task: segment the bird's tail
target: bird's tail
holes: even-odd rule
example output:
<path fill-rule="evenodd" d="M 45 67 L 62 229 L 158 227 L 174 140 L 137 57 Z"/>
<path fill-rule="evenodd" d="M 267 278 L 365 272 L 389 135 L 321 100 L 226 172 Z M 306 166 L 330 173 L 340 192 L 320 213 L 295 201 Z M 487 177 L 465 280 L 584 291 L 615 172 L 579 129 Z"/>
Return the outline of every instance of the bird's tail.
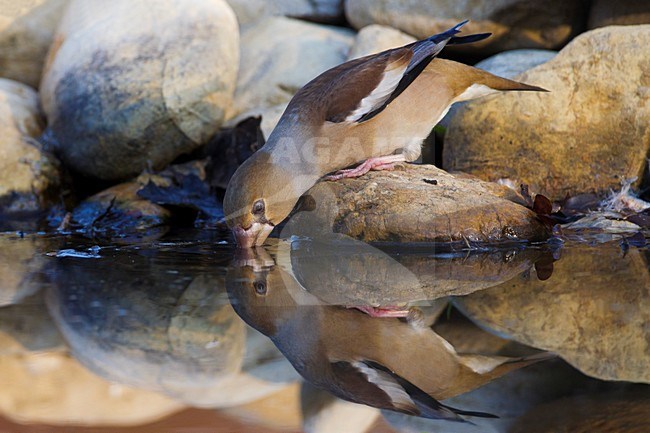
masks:
<path fill-rule="evenodd" d="M 475 81 L 478 84 L 483 84 L 492 89 L 500 91 L 525 91 L 548 92 L 548 90 L 538 86 L 528 84 L 521 82 L 500 77 L 481 70 L 477 70 L 483 72 L 480 80 Z"/>
<path fill-rule="evenodd" d="M 460 77 L 467 82 L 467 87 L 473 84 L 485 86 L 483 90 L 475 89 L 476 91 L 462 95 L 463 100 L 473 99 L 484 95 L 494 91 L 532 91 L 547 92 L 548 90 L 539 87 L 500 77 L 486 71 L 467 65 L 445 59 L 436 59 L 439 69 L 444 71 L 449 77 Z"/>
<path fill-rule="evenodd" d="M 497 356 L 486 356 L 470 354 L 458 354 L 459 362 L 465 367 L 460 374 L 465 378 L 458 381 L 458 386 L 448 390 L 448 394 L 444 398 L 449 398 L 470 391 L 510 372 L 539 362 L 551 359 L 556 358 L 556 354 L 549 352 L 542 352 L 529 356 L 513 358 Z"/>

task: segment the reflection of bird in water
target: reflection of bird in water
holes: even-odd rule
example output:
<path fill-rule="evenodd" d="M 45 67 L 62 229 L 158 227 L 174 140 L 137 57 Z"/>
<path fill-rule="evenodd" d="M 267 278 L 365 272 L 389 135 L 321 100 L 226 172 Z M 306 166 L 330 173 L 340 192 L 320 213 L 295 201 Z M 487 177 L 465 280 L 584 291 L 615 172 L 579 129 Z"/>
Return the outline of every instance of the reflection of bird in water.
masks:
<path fill-rule="evenodd" d="M 229 268 L 226 285 L 235 311 L 250 325 L 269 337 L 305 379 L 345 400 L 423 417 L 437 419 L 463 420 L 459 415 L 491 417 L 489 414 L 460 410 L 443 405 L 438 400 L 449 398 L 474 389 L 508 372 L 551 357 L 546 353 L 524 358 L 513 358 L 457 354 L 452 346 L 430 328 L 393 318 L 375 319 L 358 311 L 324 304 L 304 290 L 291 275 L 278 266 L 262 267 L 241 266 Z M 240 261 L 251 264 L 254 260 Z"/>

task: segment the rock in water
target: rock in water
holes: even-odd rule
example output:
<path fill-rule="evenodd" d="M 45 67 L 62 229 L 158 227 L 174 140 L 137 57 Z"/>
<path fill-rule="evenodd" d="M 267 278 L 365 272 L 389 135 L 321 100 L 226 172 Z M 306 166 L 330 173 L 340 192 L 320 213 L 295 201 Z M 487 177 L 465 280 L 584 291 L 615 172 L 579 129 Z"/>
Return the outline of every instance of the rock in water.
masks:
<path fill-rule="evenodd" d="M 515 48 L 555 48 L 567 42 L 572 34 L 578 30 L 581 23 L 581 13 L 585 6 L 583 1 L 566 1 L 556 0 L 544 2 L 533 2 L 522 0 L 476 0 L 464 1 L 432 0 L 345 0 L 346 16 L 352 25 L 359 29 L 370 24 L 382 24 L 394 27 L 419 38 L 424 38 L 447 29 L 465 19 L 471 20 L 462 30 L 468 33 L 492 32 L 493 36 L 482 42 L 461 47 L 464 52 L 472 52 L 484 55 Z"/>
<path fill-rule="evenodd" d="M 516 341 L 556 353 L 584 373 L 600 379 L 650 383 L 650 344 L 647 327 L 650 322 L 650 276 L 644 252 L 631 248 L 624 257 L 617 242 L 592 249 L 585 248 L 563 249 L 561 260 L 555 261 L 552 276 L 542 281 L 533 274 L 465 297 L 456 298 L 455 302 L 464 313 L 483 328 L 492 330 L 498 335 L 507 336 Z"/>
<path fill-rule="evenodd" d="M 585 192 L 605 193 L 620 187 L 621 178 L 641 177 L 647 164 L 646 157 L 650 148 L 650 59 L 641 48 L 650 44 L 650 25 L 639 26 L 611 27 L 591 31 L 576 38 L 553 59 L 517 77 L 520 81 L 542 86 L 551 93 L 522 93 L 516 92 L 488 97 L 463 107 L 453 119 L 445 137 L 444 168 L 465 171 L 487 180 L 506 178 L 529 185 L 531 190 L 539 192 L 552 199 L 559 199 Z"/>
<path fill-rule="evenodd" d="M 59 165 L 55 158 L 43 151 L 36 138 L 41 134 L 44 122 L 38 104 L 38 94 L 30 87 L 10 80 L 0 79 L 0 138 L 0 198 L 0 213 L 10 213 L 14 211 L 33 211 L 45 208 L 54 199 L 60 183 Z"/>
<path fill-rule="evenodd" d="M 41 78 L 41 74 L 48 48 L 52 42 L 55 30 L 62 15 L 68 0 L 11 0 L 0 3 L 0 76 L 22 82 L 36 88 Z"/>
<path fill-rule="evenodd" d="M 308 191 L 303 198 L 303 209 L 292 217 L 282 234 L 319 236 L 327 232 L 341 233 L 365 241 L 426 242 L 469 242 L 484 243 L 514 240 L 540 240 L 548 237 L 548 229 L 531 210 L 493 194 L 495 185 L 472 178 L 456 177 L 433 166 L 408 165 L 405 169 L 391 172 L 372 172 L 357 179 L 348 179 L 335 182 L 321 182 Z"/>
<path fill-rule="evenodd" d="M 233 12 L 224 0 L 197 0 L 189 3 L 181 0 L 146 0 L 135 2 L 120 0 L 107 3 L 99 0 L 72 0 L 57 31 L 45 70 L 41 88 L 42 104 L 48 119 L 54 144 L 66 164 L 77 172 L 102 179 L 111 180 L 123 179 L 139 173 L 150 164 L 159 169 L 182 153 L 190 151 L 206 141 L 219 127 L 231 102 L 237 74 L 239 53 L 237 21 Z"/>

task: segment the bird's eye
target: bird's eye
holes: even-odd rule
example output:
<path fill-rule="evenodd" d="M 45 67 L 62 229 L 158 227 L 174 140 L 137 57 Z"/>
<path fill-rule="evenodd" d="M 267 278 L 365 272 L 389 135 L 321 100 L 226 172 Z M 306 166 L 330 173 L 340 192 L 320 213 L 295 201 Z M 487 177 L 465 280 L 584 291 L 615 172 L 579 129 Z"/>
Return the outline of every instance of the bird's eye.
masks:
<path fill-rule="evenodd" d="M 261 281 L 257 281 L 253 283 L 253 287 L 257 295 L 261 295 L 262 296 L 266 295 L 267 291 L 266 284 Z"/>
<path fill-rule="evenodd" d="M 264 214 L 265 210 L 265 205 L 263 200 L 257 200 L 253 205 L 252 209 L 252 213 L 255 215 L 260 215 Z"/>

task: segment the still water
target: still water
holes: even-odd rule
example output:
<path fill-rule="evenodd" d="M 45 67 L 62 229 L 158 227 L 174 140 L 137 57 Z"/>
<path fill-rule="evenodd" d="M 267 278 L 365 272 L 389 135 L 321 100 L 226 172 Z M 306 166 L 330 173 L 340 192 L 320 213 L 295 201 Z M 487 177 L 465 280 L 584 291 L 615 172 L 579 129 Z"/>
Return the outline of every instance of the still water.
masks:
<path fill-rule="evenodd" d="M 368 432 L 650 432 L 650 275 L 648 247 L 635 247 L 618 236 L 556 239 L 540 245 L 473 249 L 433 246 L 371 245 L 340 236 L 321 239 L 272 240 L 269 247 L 240 252 L 214 231 L 179 231 L 154 240 L 103 242 L 70 236 L 0 234 L 0 417 L 0 432 L 60 431 L 71 432 Z M 412 414 L 458 420 L 430 420 Z"/>

